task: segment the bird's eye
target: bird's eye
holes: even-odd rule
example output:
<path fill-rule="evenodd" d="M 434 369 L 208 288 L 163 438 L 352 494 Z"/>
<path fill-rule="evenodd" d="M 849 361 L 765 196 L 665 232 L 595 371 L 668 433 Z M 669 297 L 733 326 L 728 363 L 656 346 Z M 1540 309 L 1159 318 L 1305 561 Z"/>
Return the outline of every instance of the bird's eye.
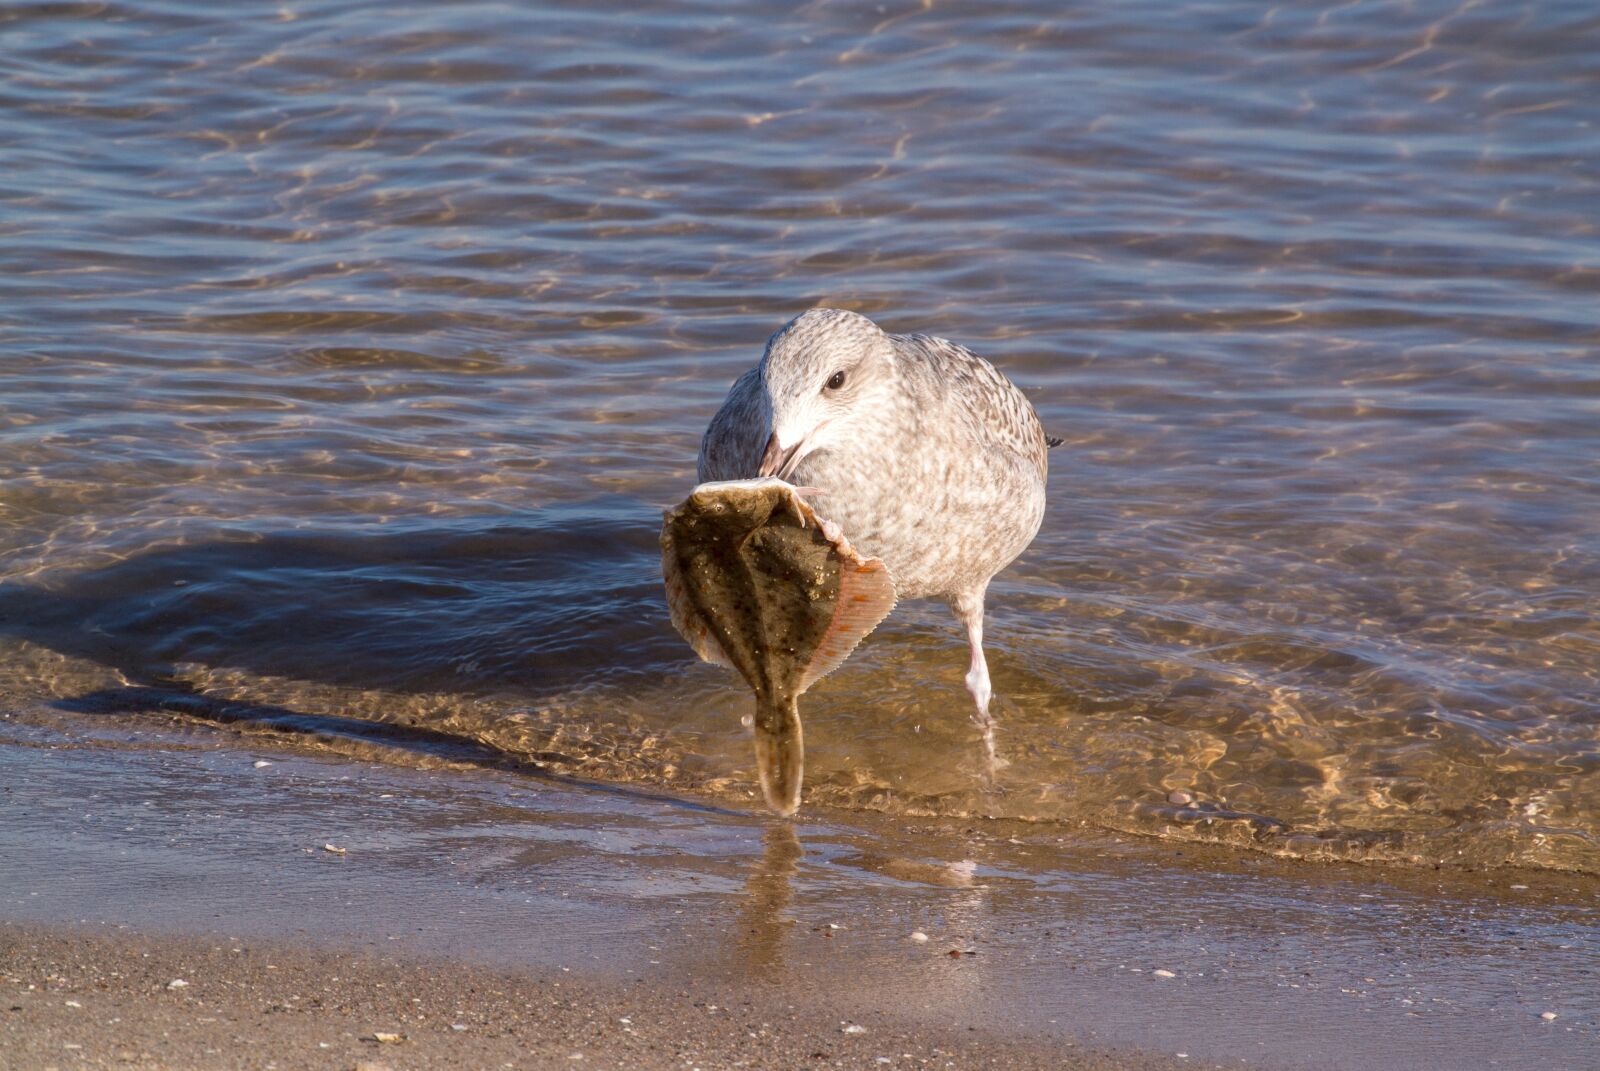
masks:
<path fill-rule="evenodd" d="M 839 390 L 844 384 L 846 379 L 846 375 L 845 371 L 841 370 L 835 372 L 829 379 L 826 385 L 829 390 Z"/>

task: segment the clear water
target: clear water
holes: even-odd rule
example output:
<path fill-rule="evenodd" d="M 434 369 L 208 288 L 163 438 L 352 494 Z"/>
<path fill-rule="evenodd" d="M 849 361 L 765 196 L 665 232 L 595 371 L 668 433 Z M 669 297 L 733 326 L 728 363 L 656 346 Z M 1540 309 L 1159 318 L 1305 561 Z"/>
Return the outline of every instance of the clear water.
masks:
<path fill-rule="evenodd" d="M 971 344 L 1025 387 L 1055 436 L 1050 509 L 1038 541 L 991 590 L 991 656 L 1008 768 L 993 792 L 977 780 L 960 633 L 942 605 L 907 605 L 807 699 L 808 805 L 923 815 L 989 815 L 1234 843 L 1315 858 L 1600 870 L 1600 256 L 1594 206 L 1600 202 L 1600 20 L 1582 3 L 1349 5 L 972 3 L 640 4 L 625 18 L 579 5 L 290 3 L 269 7 L 162 2 L 0 4 L 0 693 L 9 707 L 121 714 L 159 707 L 236 726 L 299 729 L 336 748 L 398 732 L 437 748 L 753 805 L 744 687 L 693 657 L 667 624 L 654 545 L 660 509 L 683 497 L 703 424 L 776 325 L 820 301 Z"/>

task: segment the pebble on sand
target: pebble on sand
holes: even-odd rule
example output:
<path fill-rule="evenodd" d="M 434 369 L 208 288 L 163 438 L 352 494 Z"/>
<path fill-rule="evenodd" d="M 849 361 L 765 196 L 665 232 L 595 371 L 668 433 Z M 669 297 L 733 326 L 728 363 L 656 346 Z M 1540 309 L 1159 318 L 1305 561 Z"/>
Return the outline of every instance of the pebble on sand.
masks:
<path fill-rule="evenodd" d="M 842 1033 L 847 1034 L 862 1034 L 866 1033 L 866 1028 L 857 1024 L 852 1023 L 845 1025 L 842 1029 Z"/>
<path fill-rule="evenodd" d="M 1180 790 L 1170 791 L 1167 797 L 1169 803 L 1176 806 L 1186 806 L 1194 802 L 1194 798 L 1192 794 L 1188 792 Z"/>
<path fill-rule="evenodd" d="M 1155 977 L 1166 978 L 1172 978 L 1176 977 L 1175 973 L 1169 970 L 1163 969 L 1156 969 L 1151 972 Z"/>
<path fill-rule="evenodd" d="M 925 943 L 930 940 L 929 936 L 925 933 L 921 931 L 914 931 L 909 936 L 910 940 L 917 943 Z"/>
<path fill-rule="evenodd" d="M 339 847 L 331 843 L 326 843 L 322 846 L 324 851 L 336 854 L 342 855 L 347 853 L 347 848 Z"/>
<path fill-rule="evenodd" d="M 181 989 L 190 986 L 189 982 L 181 978 L 177 978 L 166 984 L 166 989 L 171 990 Z"/>
<path fill-rule="evenodd" d="M 1540 1018 L 1546 1021 L 1553 1021 L 1558 1018 L 1558 1014 L 1552 1011 L 1545 1011 L 1541 1013 Z"/>
<path fill-rule="evenodd" d="M 253 763 L 254 768 L 259 769 L 269 767 L 273 765 L 270 761 L 264 760 L 258 760 Z"/>

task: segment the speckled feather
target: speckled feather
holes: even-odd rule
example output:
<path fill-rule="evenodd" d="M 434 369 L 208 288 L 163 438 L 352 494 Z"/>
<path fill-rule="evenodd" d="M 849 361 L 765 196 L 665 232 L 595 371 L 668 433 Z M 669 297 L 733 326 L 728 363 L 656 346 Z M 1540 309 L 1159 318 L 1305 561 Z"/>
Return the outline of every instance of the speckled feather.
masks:
<path fill-rule="evenodd" d="M 953 342 L 926 335 L 890 335 L 859 314 L 833 309 L 811 309 L 771 337 L 761 363 L 738 379 L 704 435 L 699 461 L 700 480 L 744 479 L 757 475 L 772 418 L 766 383 L 779 362 L 785 376 L 811 376 L 821 383 L 835 365 L 870 369 L 846 432 L 803 458 L 790 476 L 793 483 L 820 488 L 817 511 L 840 525 L 860 552 L 885 560 L 901 598 L 942 597 L 953 600 L 980 594 L 992 576 L 1016 558 L 1035 536 L 1044 514 L 1048 442 L 1031 404 L 993 365 Z"/>

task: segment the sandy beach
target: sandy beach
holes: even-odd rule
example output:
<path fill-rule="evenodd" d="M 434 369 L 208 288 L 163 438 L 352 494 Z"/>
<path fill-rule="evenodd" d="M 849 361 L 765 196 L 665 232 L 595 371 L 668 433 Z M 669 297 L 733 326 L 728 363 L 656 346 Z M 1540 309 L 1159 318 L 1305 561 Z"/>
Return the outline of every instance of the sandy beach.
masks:
<path fill-rule="evenodd" d="M 407 960 L 312 946 L 6 926 L 0 929 L 0 1047 L 8 1069 L 81 1068 L 185 1069 L 270 1068 L 286 1071 L 338 1068 L 606 1068 L 627 1069 L 841 1067 L 1065 1069 L 1069 1071 L 1137 1071 L 1209 1065 L 1057 1039 L 1015 1038 L 973 1024 L 928 1022 L 860 1008 L 847 988 L 825 993 L 768 986 L 738 987 L 710 982 L 603 984 L 578 976 L 493 970 L 440 961 Z"/>

